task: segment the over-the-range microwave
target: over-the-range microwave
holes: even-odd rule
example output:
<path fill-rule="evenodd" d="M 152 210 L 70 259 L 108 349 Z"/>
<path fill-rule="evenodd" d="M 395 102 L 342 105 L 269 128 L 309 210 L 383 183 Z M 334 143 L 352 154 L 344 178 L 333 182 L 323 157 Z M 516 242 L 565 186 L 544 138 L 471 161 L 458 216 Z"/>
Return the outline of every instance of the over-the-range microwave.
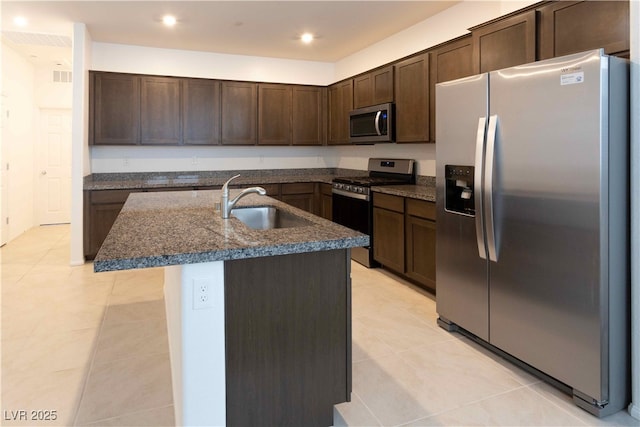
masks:
<path fill-rule="evenodd" d="M 350 112 L 350 138 L 350 142 L 354 144 L 366 144 L 394 142 L 395 138 L 394 129 L 394 105 L 391 103 L 386 103 L 357 109 Z"/>

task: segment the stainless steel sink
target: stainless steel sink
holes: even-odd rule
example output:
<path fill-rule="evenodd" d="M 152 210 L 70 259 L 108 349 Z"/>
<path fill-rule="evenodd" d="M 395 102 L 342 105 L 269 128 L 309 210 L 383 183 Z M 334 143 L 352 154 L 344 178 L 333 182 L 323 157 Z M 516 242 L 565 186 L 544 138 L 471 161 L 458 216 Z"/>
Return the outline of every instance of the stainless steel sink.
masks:
<path fill-rule="evenodd" d="M 303 218 L 272 206 L 262 206 L 260 207 L 245 207 L 235 208 L 231 210 L 231 215 L 243 222 L 244 224 L 253 229 L 261 229 L 261 230 L 299 227 L 311 225 L 311 222 Z"/>

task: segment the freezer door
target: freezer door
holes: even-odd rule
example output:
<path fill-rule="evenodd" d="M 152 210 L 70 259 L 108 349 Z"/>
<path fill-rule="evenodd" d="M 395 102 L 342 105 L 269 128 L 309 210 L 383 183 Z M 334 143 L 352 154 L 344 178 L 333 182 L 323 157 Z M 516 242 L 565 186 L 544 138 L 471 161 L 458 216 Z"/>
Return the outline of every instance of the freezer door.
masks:
<path fill-rule="evenodd" d="M 479 135 L 480 150 L 478 161 L 482 161 L 485 128 L 482 119 L 487 117 L 488 101 L 488 75 L 484 74 L 436 85 L 436 204 L 437 212 L 436 276 L 437 290 L 436 294 L 437 310 L 441 318 L 454 323 L 487 340 L 489 330 L 487 268 L 486 251 L 482 234 L 481 198 L 480 188 L 482 165 L 476 163 L 476 149 Z M 473 167 L 476 173 L 474 178 L 475 188 L 469 185 L 465 197 L 469 197 L 469 190 L 475 203 L 475 216 L 445 209 L 446 187 L 445 170 L 447 165 Z M 458 189 L 471 181 L 471 168 L 458 168 L 462 172 Z M 452 197 L 462 197 L 463 191 L 457 191 Z M 469 170 L 469 179 L 463 176 Z"/>
<path fill-rule="evenodd" d="M 602 322 L 606 321 L 606 269 L 607 247 L 606 205 L 607 177 L 607 86 L 606 61 L 598 50 L 490 73 L 490 116 L 495 116 L 497 121 L 494 150 L 486 155 L 494 159 L 492 201 L 497 262 L 490 262 L 490 343 L 597 400 L 607 400 L 603 369 L 604 360 Z"/>

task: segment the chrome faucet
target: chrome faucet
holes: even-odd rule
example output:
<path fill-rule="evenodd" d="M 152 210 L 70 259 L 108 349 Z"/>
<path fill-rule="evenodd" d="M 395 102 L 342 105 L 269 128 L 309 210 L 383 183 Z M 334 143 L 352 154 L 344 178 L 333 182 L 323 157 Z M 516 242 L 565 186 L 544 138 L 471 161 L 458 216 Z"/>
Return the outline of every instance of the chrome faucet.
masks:
<path fill-rule="evenodd" d="M 239 174 L 232 177 L 225 182 L 222 188 L 221 205 L 221 213 L 223 219 L 228 219 L 230 215 L 231 211 L 237 202 L 243 197 L 247 195 L 252 193 L 256 193 L 264 196 L 267 194 L 265 189 L 261 187 L 252 187 L 244 189 L 241 193 L 231 200 L 229 200 L 229 192 L 228 185 L 232 180 L 242 175 Z"/>

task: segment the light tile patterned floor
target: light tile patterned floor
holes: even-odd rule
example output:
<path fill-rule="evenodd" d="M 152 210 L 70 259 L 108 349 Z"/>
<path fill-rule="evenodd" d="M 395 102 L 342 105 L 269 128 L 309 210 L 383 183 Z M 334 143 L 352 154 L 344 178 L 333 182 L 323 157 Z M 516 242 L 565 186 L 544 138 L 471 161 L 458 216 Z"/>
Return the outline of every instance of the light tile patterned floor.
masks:
<path fill-rule="evenodd" d="M 1 249 L 2 267 L 2 425 L 127 426 L 169 426 L 174 424 L 163 295 L 163 272 L 159 269 L 94 274 L 90 263 L 80 267 L 69 267 L 69 226 L 49 226 L 34 228 Z M 335 412 L 336 425 L 367 426 L 503 425 L 524 426 L 640 425 L 624 411 L 603 420 L 595 418 L 574 406 L 568 397 L 459 335 L 447 333 L 436 326 L 435 300 L 432 296 L 382 270 L 369 270 L 353 263 L 353 387 L 352 402 L 339 405 Z M 32 411 L 56 411 L 56 421 L 10 420 L 26 411 L 29 419 Z"/>

